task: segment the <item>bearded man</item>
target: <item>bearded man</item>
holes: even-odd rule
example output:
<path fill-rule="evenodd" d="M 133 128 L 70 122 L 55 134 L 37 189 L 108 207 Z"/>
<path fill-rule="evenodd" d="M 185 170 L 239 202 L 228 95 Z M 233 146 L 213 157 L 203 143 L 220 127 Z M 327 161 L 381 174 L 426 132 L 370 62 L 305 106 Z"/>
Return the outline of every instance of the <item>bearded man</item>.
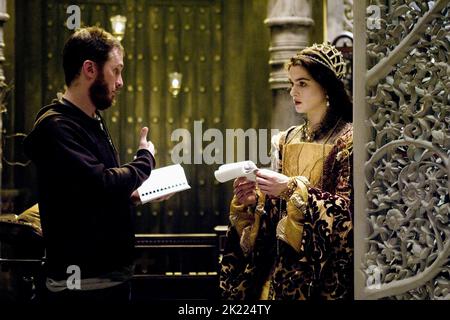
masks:
<path fill-rule="evenodd" d="M 25 152 L 36 165 L 39 209 L 46 248 L 45 275 L 45 296 L 49 301 L 72 302 L 130 301 L 130 279 L 132 275 L 134 255 L 134 238 L 133 207 L 136 203 L 136 190 L 149 176 L 155 165 L 154 146 L 147 138 L 148 127 L 141 128 L 138 150 L 133 161 L 120 166 L 117 152 L 99 111 L 110 107 L 123 84 L 122 75 L 124 50 L 119 41 L 101 28 L 89 27 L 77 30 L 67 41 L 63 51 L 63 66 L 67 89 L 62 98 L 43 108 L 38 113 L 33 130 L 25 140 Z"/>

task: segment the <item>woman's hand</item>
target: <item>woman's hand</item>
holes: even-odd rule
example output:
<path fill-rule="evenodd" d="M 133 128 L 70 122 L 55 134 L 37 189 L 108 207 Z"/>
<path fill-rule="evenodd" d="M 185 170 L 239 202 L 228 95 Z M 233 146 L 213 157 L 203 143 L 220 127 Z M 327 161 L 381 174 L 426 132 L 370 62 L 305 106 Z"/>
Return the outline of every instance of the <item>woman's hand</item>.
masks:
<path fill-rule="evenodd" d="M 271 170 L 264 169 L 256 170 L 256 181 L 260 190 L 264 193 L 270 196 L 274 197 L 278 197 L 282 192 L 286 190 L 289 182 L 289 177 Z"/>
<path fill-rule="evenodd" d="M 235 179 L 233 186 L 233 192 L 237 199 L 238 203 L 246 206 L 250 206 L 255 205 L 257 201 L 256 188 L 256 183 L 247 179 L 243 177 Z"/>

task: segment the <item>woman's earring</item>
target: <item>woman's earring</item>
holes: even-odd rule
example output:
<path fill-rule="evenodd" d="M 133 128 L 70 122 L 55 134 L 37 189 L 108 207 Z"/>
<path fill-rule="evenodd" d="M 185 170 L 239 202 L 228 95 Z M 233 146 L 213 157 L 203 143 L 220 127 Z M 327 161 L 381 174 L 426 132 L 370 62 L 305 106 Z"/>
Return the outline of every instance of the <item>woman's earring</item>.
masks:
<path fill-rule="evenodd" d="M 330 96 L 326 95 L 326 107 L 328 108 L 330 105 L 329 101 L 329 97 Z"/>

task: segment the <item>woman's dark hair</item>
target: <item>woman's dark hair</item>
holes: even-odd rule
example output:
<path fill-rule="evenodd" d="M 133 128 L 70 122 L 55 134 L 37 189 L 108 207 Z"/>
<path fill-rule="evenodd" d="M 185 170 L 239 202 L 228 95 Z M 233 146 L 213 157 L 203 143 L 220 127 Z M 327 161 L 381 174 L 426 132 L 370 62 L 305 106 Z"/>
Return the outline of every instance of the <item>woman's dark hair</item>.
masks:
<path fill-rule="evenodd" d="M 329 68 L 311 59 L 295 57 L 294 56 L 290 61 L 287 66 L 288 71 L 292 66 L 302 66 L 307 69 L 312 78 L 320 84 L 329 98 L 329 109 L 318 129 L 316 127 L 314 134 L 316 138 L 320 137 L 327 133 L 336 123 L 339 118 L 347 122 L 352 122 L 352 117 L 353 107 L 352 102 L 346 90 L 342 81 L 338 79 L 334 72 Z"/>
<path fill-rule="evenodd" d="M 115 48 L 119 49 L 123 53 L 124 49 L 118 40 L 112 35 L 106 31 L 98 27 L 87 27 L 78 30 L 70 36 L 65 45 L 63 51 L 63 65 L 65 76 L 65 82 L 68 87 L 79 74 L 84 61 L 91 60 L 95 62 L 101 70 L 108 59 L 110 51 Z"/>

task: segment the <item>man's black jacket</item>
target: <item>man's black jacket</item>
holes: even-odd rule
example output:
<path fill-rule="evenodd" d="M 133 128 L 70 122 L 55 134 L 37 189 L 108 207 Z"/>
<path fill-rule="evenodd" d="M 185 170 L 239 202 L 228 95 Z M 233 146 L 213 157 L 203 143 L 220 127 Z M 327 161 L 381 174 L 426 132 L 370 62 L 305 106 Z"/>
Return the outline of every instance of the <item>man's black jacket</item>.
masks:
<path fill-rule="evenodd" d="M 34 128 L 24 141 L 26 154 L 32 159 L 37 169 L 39 209 L 46 247 L 48 276 L 58 280 L 68 278 L 67 267 L 72 264 L 80 267 L 82 278 L 94 277 L 129 266 L 133 262 L 134 232 L 132 209 L 130 196 L 148 177 L 156 162 L 148 150 L 139 150 L 132 162 L 120 166 L 117 153 L 101 119 L 93 119 L 65 99 L 44 107 L 37 116 Z"/>

